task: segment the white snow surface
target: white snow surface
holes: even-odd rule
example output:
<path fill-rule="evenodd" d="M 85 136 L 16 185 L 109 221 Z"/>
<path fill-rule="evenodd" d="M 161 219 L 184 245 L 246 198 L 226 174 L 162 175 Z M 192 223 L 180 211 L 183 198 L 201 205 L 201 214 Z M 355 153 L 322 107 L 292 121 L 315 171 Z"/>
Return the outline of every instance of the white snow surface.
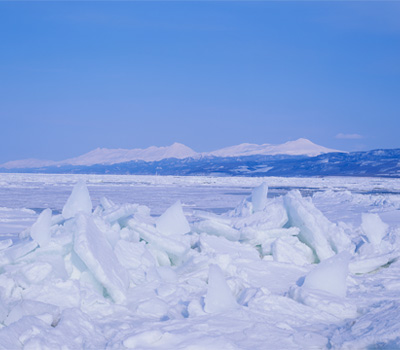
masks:
<path fill-rule="evenodd" d="M 0 168 L 12 169 L 25 168 L 31 168 L 51 166 L 74 165 L 81 165 L 88 166 L 96 164 L 102 164 L 106 165 L 132 161 L 137 160 L 142 160 L 148 162 L 171 158 L 183 159 L 186 158 L 195 158 L 203 156 L 230 157 L 257 155 L 299 155 L 316 156 L 323 153 L 342 152 L 334 149 L 330 149 L 316 144 L 303 138 L 293 141 L 289 141 L 283 144 L 277 145 L 265 144 L 259 145 L 246 143 L 209 152 L 198 153 L 186 145 L 176 142 L 169 146 L 160 147 L 152 146 L 145 149 L 116 149 L 98 148 L 80 156 L 60 161 L 43 160 L 35 159 L 15 160 L 0 164 Z"/>
<path fill-rule="evenodd" d="M 393 179 L 341 178 L 297 179 L 269 178 L 151 177 L 2 174 L 0 178 L 0 296 L 0 349 L 334 349 L 400 349 L 400 181 Z M 63 207 L 73 208 L 68 215 L 61 215 Z M 22 228 L 20 235 L 12 234 L 12 227 Z M 70 192 L 75 185 L 69 201 L 65 188 Z M 40 193 L 46 198 L 41 202 Z"/>

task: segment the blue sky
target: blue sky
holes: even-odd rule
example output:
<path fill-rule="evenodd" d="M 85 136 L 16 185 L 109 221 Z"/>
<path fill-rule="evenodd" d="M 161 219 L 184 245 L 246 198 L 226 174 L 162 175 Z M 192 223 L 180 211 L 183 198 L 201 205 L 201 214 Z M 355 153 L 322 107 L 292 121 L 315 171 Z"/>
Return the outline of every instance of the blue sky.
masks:
<path fill-rule="evenodd" d="M 124 2 L 0 2 L 0 162 L 17 159 L 34 158 L 58 160 L 76 156 L 98 147 L 117 148 L 142 148 L 154 145 L 161 146 L 180 141 L 198 151 L 207 151 L 245 142 L 277 144 L 303 137 L 325 146 L 345 150 L 362 150 L 400 147 L 400 2 L 227 2 Z"/>

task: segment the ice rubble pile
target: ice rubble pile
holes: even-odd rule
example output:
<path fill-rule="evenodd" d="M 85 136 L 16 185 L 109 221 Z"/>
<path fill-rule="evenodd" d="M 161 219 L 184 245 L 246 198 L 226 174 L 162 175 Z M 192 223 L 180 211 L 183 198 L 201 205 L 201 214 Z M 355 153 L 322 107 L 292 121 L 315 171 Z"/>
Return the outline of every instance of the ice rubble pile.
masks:
<path fill-rule="evenodd" d="M 178 201 L 158 218 L 151 217 L 149 208 L 136 204 L 117 205 L 103 197 L 99 206 L 94 209 L 85 183 L 80 182 L 74 188 L 60 215 L 53 215 L 50 209 L 44 210 L 30 229 L 21 233 L 19 242 L 0 245 L 0 348 L 59 348 L 62 343 L 67 348 L 93 348 L 150 347 L 162 344 L 163 333 L 159 331 L 135 332 L 128 324 L 136 319 L 164 321 L 188 319 L 249 308 L 270 307 L 271 300 L 278 303 L 271 290 L 280 295 L 279 303 L 297 303 L 317 309 L 336 318 L 351 318 L 357 316 L 357 306 L 346 299 L 349 271 L 354 274 L 373 271 L 397 258 L 396 242 L 388 236 L 388 228 L 375 213 L 362 215 L 361 235 L 358 241 L 352 242 L 344 228 L 329 221 L 313 204 L 310 198 L 303 198 L 299 191 L 293 191 L 282 197 L 267 200 L 268 185 L 263 184 L 253 190 L 251 198 L 245 200 L 234 210 L 222 215 L 199 211 L 194 212 L 192 226 L 188 222 Z M 284 266 L 294 266 L 290 277 L 280 276 L 281 284 L 273 278 L 275 287 L 271 285 L 271 278 L 263 281 L 259 277 L 270 270 L 289 271 Z M 166 341 L 166 348 L 184 343 L 184 335 L 178 339 Z"/>

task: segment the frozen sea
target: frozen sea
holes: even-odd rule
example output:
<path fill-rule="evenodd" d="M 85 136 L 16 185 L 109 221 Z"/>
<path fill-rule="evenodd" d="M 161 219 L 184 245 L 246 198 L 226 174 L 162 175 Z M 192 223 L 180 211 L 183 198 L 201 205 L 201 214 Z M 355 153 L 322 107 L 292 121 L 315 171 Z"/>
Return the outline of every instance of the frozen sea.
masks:
<path fill-rule="evenodd" d="M 343 349 L 400 349 L 400 179 L 339 177 L 319 178 L 275 178 L 82 175 L 0 174 L 0 349 L 209 349 Z"/>

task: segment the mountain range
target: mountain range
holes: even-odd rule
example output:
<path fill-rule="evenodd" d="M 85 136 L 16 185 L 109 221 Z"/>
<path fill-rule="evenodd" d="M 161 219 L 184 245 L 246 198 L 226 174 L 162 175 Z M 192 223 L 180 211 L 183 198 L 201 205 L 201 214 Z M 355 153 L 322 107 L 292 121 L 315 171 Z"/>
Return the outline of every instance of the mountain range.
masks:
<path fill-rule="evenodd" d="M 179 143 L 175 143 L 170 146 L 162 147 L 151 146 L 145 149 L 116 149 L 98 148 L 80 156 L 60 161 L 29 159 L 10 161 L 0 165 L 0 168 L 9 169 L 23 169 L 62 166 L 89 166 L 98 164 L 107 165 L 136 161 L 154 162 L 172 158 L 179 159 L 209 157 L 240 157 L 262 155 L 285 155 L 292 156 L 299 155 L 311 157 L 326 153 L 341 152 L 337 150 L 327 148 L 316 144 L 303 138 L 294 141 L 290 141 L 280 145 L 262 144 L 262 145 L 246 143 L 221 149 L 206 153 L 199 153 L 184 145 Z"/>
<path fill-rule="evenodd" d="M 207 153 L 198 153 L 184 145 L 177 143 L 167 147 L 150 147 L 144 150 L 140 149 L 127 150 L 119 149 L 97 149 L 78 157 L 59 162 L 36 160 L 28 160 L 9 162 L 0 166 L 0 172 L 50 173 L 102 174 L 168 175 L 247 176 L 276 176 L 299 177 L 326 176 L 359 176 L 400 178 L 400 149 L 384 149 L 361 152 L 344 152 L 326 148 L 315 144 L 305 138 L 279 145 L 269 145 L 242 144 Z"/>

